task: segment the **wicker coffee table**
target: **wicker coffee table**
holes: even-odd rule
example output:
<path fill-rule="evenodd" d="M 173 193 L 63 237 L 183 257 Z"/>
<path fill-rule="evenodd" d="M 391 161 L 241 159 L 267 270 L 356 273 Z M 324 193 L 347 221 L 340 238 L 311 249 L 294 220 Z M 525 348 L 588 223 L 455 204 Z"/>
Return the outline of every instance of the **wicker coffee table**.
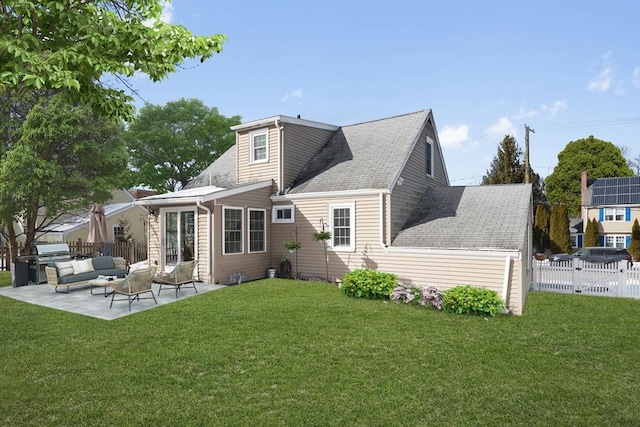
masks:
<path fill-rule="evenodd" d="M 104 277 L 100 277 L 95 279 L 88 281 L 90 288 L 90 293 L 93 295 L 101 295 L 99 294 L 93 294 L 93 287 L 104 287 L 104 296 L 106 297 L 112 294 L 113 290 L 111 292 L 107 292 L 107 287 L 112 285 L 112 284 L 124 282 L 125 278 Z"/>

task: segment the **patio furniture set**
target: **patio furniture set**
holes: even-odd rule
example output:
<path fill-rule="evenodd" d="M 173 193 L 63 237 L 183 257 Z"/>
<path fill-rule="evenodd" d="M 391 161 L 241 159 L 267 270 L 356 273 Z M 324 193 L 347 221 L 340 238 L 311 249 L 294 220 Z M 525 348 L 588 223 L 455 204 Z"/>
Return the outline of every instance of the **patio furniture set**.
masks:
<path fill-rule="evenodd" d="M 157 266 L 135 269 L 127 273 L 127 267 L 124 259 L 119 259 L 108 256 L 102 256 L 79 261 L 56 262 L 54 266 L 45 267 L 48 283 L 55 287 L 55 292 L 68 293 L 71 285 L 89 285 L 91 295 L 99 295 L 93 293 L 93 287 L 104 287 L 104 297 L 112 295 L 110 309 L 114 301 L 125 300 L 129 302 L 129 311 L 131 311 L 131 303 L 136 300 L 145 299 L 153 299 L 157 303 L 152 287 L 152 282 L 159 284 L 158 294 L 159 296 L 163 286 L 175 287 L 177 299 L 179 290 L 185 287 L 192 287 L 198 292 L 192 275 L 197 264 L 196 260 L 181 262 L 170 272 L 156 275 Z M 57 290 L 61 286 L 67 286 L 66 292 Z M 142 297 L 140 296 L 150 292 L 151 296 Z M 115 298 L 117 294 L 127 298 Z M 111 291 L 106 290 L 110 287 Z"/>

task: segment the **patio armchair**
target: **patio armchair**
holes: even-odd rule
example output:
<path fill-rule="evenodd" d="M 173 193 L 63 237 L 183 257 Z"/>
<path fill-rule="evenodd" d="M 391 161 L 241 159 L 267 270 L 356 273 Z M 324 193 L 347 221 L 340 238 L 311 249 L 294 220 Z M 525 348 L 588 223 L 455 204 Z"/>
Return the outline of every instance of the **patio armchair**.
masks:
<path fill-rule="evenodd" d="M 178 296 L 178 291 L 184 287 L 193 287 L 196 293 L 198 292 L 195 283 L 193 276 L 193 273 L 197 264 L 197 260 L 193 260 L 189 261 L 185 261 L 179 262 L 171 272 L 158 275 L 153 278 L 154 282 L 159 284 L 158 294 L 159 296 L 162 286 L 171 286 L 175 288 L 176 294 L 176 299 Z"/>
<path fill-rule="evenodd" d="M 128 275 L 126 277 L 124 281 L 119 283 L 114 283 L 110 285 L 114 290 L 112 297 L 110 308 L 112 307 L 114 301 L 123 300 L 127 300 L 129 304 L 129 311 L 131 311 L 131 304 L 134 300 L 147 299 L 153 298 L 154 302 L 157 304 L 152 288 L 152 280 L 157 268 L 153 265 L 152 267 L 139 269 L 133 271 Z M 116 295 L 125 295 L 127 298 L 114 299 Z M 146 293 L 151 293 L 151 297 L 141 297 L 141 295 Z"/>

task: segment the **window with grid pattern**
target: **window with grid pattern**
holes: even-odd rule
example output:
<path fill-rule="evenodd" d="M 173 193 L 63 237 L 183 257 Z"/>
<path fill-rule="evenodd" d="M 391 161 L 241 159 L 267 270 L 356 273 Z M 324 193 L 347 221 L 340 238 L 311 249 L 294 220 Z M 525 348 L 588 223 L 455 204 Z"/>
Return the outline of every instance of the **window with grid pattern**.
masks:
<path fill-rule="evenodd" d="M 251 162 L 262 162 L 267 161 L 267 149 L 268 133 L 265 129 L 264 131 L 256 132 L 251 134 Z"/>
<path fill-rule="evenodd" d="M 223 208 L 224 216 L 224 241 L 223 245 L 224 249 L 224 254 L 235 254 L 243 252 L 242 241 L 242 237 L 243 231 L 242 227 L 243 219 L 243 210 L 240 208 Z"/>
<path fill-rule="evenodd" d="M 332 235 L 331 246 L 333 250 L 347 250 L 352 251 L 355 247 L 354 229 L 355 225 L 354 218 L 355 204 L 349 204 L 347 205 L 334 205 L 330 206 L 331 230 Z"/>
<path fill-rule="evenodd" d="M 266 249 L 266 231 L 265 222 L 266 214 L 265 210 L 259 210 L 249 209 L 249 252 L 264 252 Z"/>

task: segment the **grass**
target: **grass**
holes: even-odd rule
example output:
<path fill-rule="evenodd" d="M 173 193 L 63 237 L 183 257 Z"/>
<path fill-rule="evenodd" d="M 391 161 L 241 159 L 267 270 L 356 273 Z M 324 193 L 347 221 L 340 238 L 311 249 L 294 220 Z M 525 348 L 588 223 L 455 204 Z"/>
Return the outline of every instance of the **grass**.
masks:
<path fill-rule="evenodd" d="M 2 360 L 0 367 L 0 425 L 229 425 L 236 426 L 315 425 L 330 426 L 525 425 L 529 426 L 634 425 L 640 424 L 640 301 L 530 292 L 524 315 L 490 318 L 461 316 L 388 302 L 348 298 L 330 284 L 269 279 L 231 287 L 108 322 L 36 306 L 0 297 L 0 337 Z M 0 276 L 0 284 L 8 284 L 7 276 Z"/>

